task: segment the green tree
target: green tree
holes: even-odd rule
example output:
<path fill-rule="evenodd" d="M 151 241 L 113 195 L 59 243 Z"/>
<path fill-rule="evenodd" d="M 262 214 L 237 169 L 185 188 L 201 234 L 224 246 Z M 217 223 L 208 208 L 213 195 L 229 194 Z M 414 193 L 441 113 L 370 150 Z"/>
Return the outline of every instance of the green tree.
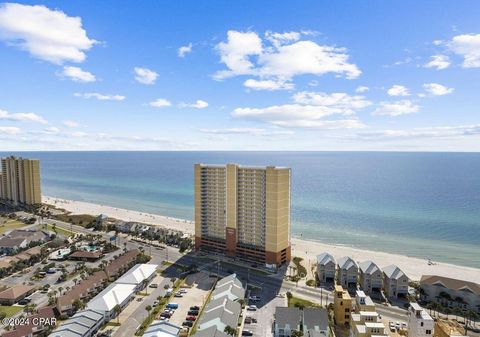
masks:
<path fill-rule="evenodd" d="M 291 337 L 301 337 L 303 336 L 303 332 L 299 330 L 293 330 L 291 334 Z"/>
<path fill-rule="evenodd" d="M 224 330 L 225 333 L 229 335 L 234 336 L 236 332 L 236 329 L 228 325 L 227 325 Z"/>
<path fill-rule="evenodd" d="M 113 311 L 114 310 L 117 320 L 117 323 L 119 323 L 119 316 L 121 312 L 121 308 L 118 304 L 114 307 Z"/>

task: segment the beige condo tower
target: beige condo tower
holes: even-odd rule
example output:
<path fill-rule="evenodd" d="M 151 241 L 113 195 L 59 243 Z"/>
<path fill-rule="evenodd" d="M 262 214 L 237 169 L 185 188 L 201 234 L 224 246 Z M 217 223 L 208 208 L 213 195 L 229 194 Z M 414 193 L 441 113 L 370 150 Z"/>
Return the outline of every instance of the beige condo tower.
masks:
<path fill-rule="evenodd" d="M 223 253 L 228 256 L 256 262 L 272 266 L 278 266 L 289 261 L 291 257 L 290 236 L 290 184 L 291 170 L 287 168 L 270 166 L 264 167 L 248 167 L 235 164 L 217 165 L 195 164 L 195 249 Z"/>
<path fill-rule="evenodd" d="M 16 205 L 20 204 L 29 205 L 41 204 L 40 171 L 40 165 L 38 160 L 19 158 L 11 156 L 6 158 L 1 158 L 0 189 L 0 200 Z"/>

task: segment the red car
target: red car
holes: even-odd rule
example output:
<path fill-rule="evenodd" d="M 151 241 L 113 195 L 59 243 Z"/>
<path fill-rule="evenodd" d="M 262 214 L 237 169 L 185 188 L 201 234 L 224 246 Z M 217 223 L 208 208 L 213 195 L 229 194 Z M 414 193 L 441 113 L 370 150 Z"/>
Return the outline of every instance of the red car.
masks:
<path fill-rule="evenodd" d="M 188 321 L 195 321 L 196 319 L 196 317 L 194 316 L 187 316 L 186 319 Z"/>

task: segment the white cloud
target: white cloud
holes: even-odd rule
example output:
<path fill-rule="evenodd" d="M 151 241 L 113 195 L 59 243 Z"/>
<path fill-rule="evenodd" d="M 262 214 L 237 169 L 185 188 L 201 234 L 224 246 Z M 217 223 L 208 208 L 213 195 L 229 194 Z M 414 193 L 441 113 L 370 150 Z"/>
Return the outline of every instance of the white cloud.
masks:
<path fill-rule="evenodd" d="M 355 92 L 358 93 L 364 93 L 369 91 L 369 87 L 365 86 L 360 86 L 356 88 Z"/>
<path fill-rule="evenodd" d="M 192 43 L 189 43 L 189 44 L 185 46 L 181 46 L 178 50 L 177 52 L 179 57 L 184 58 L 187 54 L 191 53 L 192 49 Z"/>
<path fill-rule="evenodd" d="M 76 122 L 71 120 L 67 120 L 62 123 L 62 124 L 67 127 L 72 128 L 74 128 L 79 127 L 79 123 Z"/>
<path fill-rule="evenodd" d="M 135 80 L 140 83 L 148 85 L 152 85 L 155 84 L 158 74 L 154 71 L 147 68 L 135 67 L 134 70 L 135 76 Z"/>
<path fill-rule="evenodd" d="M 256 136 L 267 136 L 286 135 L 290 135 L 295 133 L 289 130 L 268 130 L 261 128 L 226 128 L 224 129 L 200 129 L 201 132 L 209 134 L 223 135 L 234 134 L 244 134 Z"/>
<path fill-rule="evenodd" d="M 95 82 L 96 80 L 96 76 L 91 73 L 87 71 L 85 71 L 78 67 L 72 66 L 64 66 L 61 75 L 67 77 L 72 80 L 72 81 L 85 83 L 90 82 Z"/>
<path fill-rule="evenodd" d="M 69 17 L 64 12 L 57 10 L 53 10 L 41 5 L 32 6 L 13 3 L 5 3 L 0 5 L 0 39 L 7 41 L 9 44 L 14 45 L 30 53 L 33 57 L 57 64 L 61 64 L 68 61 L 78 63 L 84 61 L 86 57 L 85 52 L 89 50 L 96 42 L 95 40 L 88 38 L 86 31 L 83 29 L 81 18 L 77 17 Z"/>
<path fill-rule="evenodd" d="M 439 70 L 445 69 L 449 67 L 451 63 L 449 57 L 445 55 L 432 55 L 430 61 L 423 66 L 426 68 L 435 68 Z"/>
<path fill-rule="evenodd" d="M 252 74 L 254 65 L 249 59 L 249 56 L 262 54 L 262 42 L 260 37 L 254 32 L 249 32 L 227 31 L 227 42 L 221 42 L 216 46 L 221 58 L 221 62 L 225 64 L 229 70 L 219 71 L 213 76 L 217 79 L 223 79 L 229 77 L 240 75 Z"/>
<path fill-rule="evenodd" d="M 108 95 L 97 93 L 74 93 L 74 96 L 83 98 L 85 99 L 89 99 L 94 98 L 98 100 L 107 100 L 118 101 L 122 101 L 127 97 L 120 95 Z"/>
<path fill-rule="evenodd" d="M 0 109 L 0 120 L 4 120 L 22 122 L 33 122 L 43 124 L 48 124 L 48 122 L 42 117 L 33 113 L 12 113 Z"/>
<path fill-rule="evenodd" d="M 297 32 L 279 33 L 266 32 L 266 42 L 270 42 L 270 45 L 263 46 L 263 42 L 256 32 L 249 32 L 227 31 L 227 42 L 221 42 L 216 47 L 220 55 L 221 61 L 226 65 L 227 70 L 218 71 L 214 76 L 216 80 L 241 75 L 259 76 L 261 80 L 270 79 L 285 81 L 291 80 L 295 76 L 306 74 L 321 75 L 328 73 L 333 73 L 351 79 L 358 77 L 361 73 L 356 65 L 348 62 L 349 56 L 343 48 L 321 45 L 309 40 L 300 40 L 302 34 Z"/>
<path fill-rule="evenodd" d="M 429 83 L 423 85 L 424 89 L 431 95 L 438 96 L 440 96 L 452 93 L 454 90 L 454 88 L 449 88 L 437 83 Z"/>
<path fill-rule="evenodd" d="M 398 116 L 402 115 L 415 113 L 419 111 L 420 107 L 409 100 L 403 100 L 395 102 L 380 102 L 380 106 L 373 112 L 373 115 L 379 115 Z"/>
<path fill-rule="evenodd" d="M 409 90 L 405 86 L 399 85 L 394 85 L 386 92 L 391 96 L 409 96 Z"/>
<path fill-rule="evenodd" d="M 451 51 L 463 57 L 464 61 L 462 65 L 465 68 L 476 68 L 480 67 L 480 34 L 465 34 L 456 36 L 450 41 L 446 43 L 446 44 Z"/>
<path fill-rule="evenodd" d="M 158 99 L 156 99 L 156 100 L 149 103 L 150 106 L 158 108 L 171 106 L 172 105 L 170 101 L 166 99 L 160 98 Z"/>
<path fill-rule="evenodd" d="M 455 137 L 478 136 L 480 135 L 480 124 L 476 124 L 472 125 L 455 126 L 439 127 L 416 128 L 404 130 L 400 129 L 383 130 L 359 133 L 359 136 L 363 138 L 374 139 L 378 138 L 387 139 L 417 138 L 442 138 Z"/>
<path fill-rule="evenodd" d="M 79 131 L 74 132 L 68 133 L 69 136 L 77 138 L 82 138 L 88 136 L 88 133 Z"/>
<path fill-rule="evenodd" d="M 21 133 L 21 129 L 20 129 L 17 127 L 8 127 L 0 126 L 0 136 L 1 134 L 12 135 L 16 135 Z"/>
<path fill-rule="evenodd" d="M 263 108 L 237 108 L 232 112 L 232 116 L 239 118 L 258 120 L 282 127 L 314 128 L 325 129 L 348 128 L 360 128 L 364 126 L 355 115 L 356 112 L 372 104 L 361 96 L 350 96 L 344 93 L 337 93 L 329 94 L 321 93 L 301 92 L 293 96 L 294 104 L 275 105 Z"/>
<path fill-rule="evenodd" d="M 266 90 L 270 91 L 283 90 L 290 90 L 294 89 L 294 84 L 290 82 L 281 81 L 277 80 L 263 80 L 247 79 L 244 83 L 244 87 L 254 90 Z"/>
<path fill-rule="evenodd" d="M 198 100 L 194 103 L 190 104 L 184 103 L 180 103 L 179 106 L 181 108 L 190 108 L 203 109 L 209 106 L 208 102 L 202 100 Z"/>

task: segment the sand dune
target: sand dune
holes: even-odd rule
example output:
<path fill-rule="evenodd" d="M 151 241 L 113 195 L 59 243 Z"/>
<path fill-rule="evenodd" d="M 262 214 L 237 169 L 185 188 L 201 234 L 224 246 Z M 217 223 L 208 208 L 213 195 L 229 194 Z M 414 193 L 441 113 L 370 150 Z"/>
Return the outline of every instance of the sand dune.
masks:
<path fill-rule="evenodd" d="M 337 246 L 294 238 L 292 240 L 292 255 L 304 258 L 306 267 L 308 268 L 315 263 L 315 256 L 326 251 L 333 255 L 337 259 L 343 256 L 350 256 L 356 261 L 372 260 L 381 268 L 385 267 L 391 264 L 395 264 L 401 268 L 411 279 L 419 280 L 422 274 L 432 274 L 461 279 L 480 283 L 480 269 L 459 266 L 433 261 L 434 265 L 429 265 L 427 260 L 382 252 L 365 250 L 342 246 Z M 189 234 L 194 234 L 194 223 L 191 221 L 119 208 L 79 201 L 68 200 L 51 197 L 43 196 L 43 202 L 64 209 L 75 214 L 89 214 L 94 215 L 105 214 L 110 217 L 127 221 L 132 221 L 161 226 L 182 231 Z"/>

